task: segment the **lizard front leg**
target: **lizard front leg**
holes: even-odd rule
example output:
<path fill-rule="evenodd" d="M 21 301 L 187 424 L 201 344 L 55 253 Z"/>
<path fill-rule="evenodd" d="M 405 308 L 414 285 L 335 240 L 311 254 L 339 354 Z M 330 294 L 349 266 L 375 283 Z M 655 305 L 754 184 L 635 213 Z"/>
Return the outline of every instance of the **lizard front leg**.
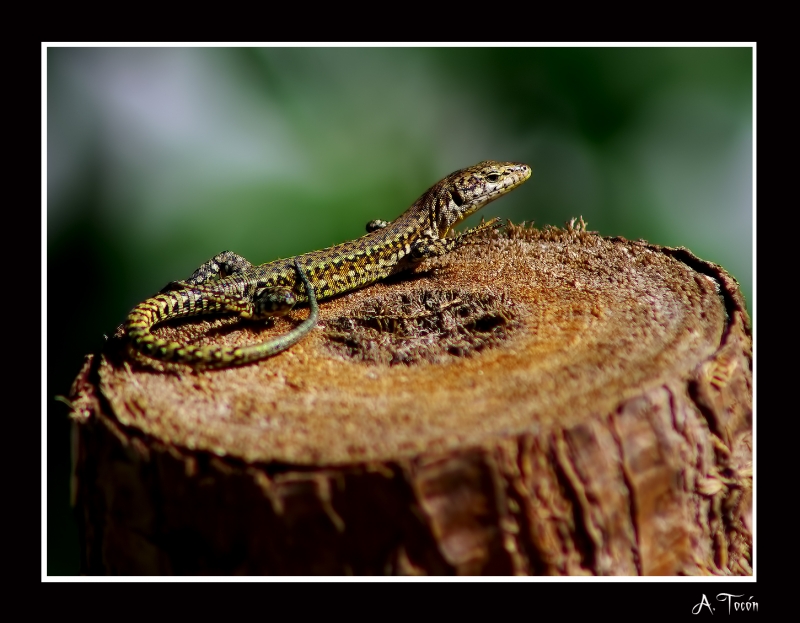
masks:
<path fill-rule="evenodd" d="M 501 226 L 500 219 L 496 217 L 486 222 L 482 222 L 477 226 L 469 229 L 455 236 L 443 238 L 433 237 L 424 237 L 419 239 L 412 245 L 410 255 L 413 261 L 421 261 L 425 258 L 439 256 L 449 252 L 464 244 L 470 244 L 477 240 L 480 233 L 490 229 L 495 229 Z"/>

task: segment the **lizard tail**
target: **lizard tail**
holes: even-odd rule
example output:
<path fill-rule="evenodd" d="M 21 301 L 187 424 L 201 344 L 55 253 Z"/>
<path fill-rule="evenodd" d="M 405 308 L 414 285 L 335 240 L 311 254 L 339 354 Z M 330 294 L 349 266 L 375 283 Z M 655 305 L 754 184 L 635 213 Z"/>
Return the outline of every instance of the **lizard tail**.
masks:
<path fill-rule="evenodd" d="M 159 323 L 172 318 L 210 313 L 217 313 L 225 311 L 218 302 L 206 298 L 196 291 L 184 289 L 154 296 L 137 305 L 129 314 L 124 325 L 131 344 L 136 350 L 150 358 L 168 362 L 179 360 L 183 361 L 188 359 L 199 362 L 214 356 L 210 351 L 215 348 L 181 343 L 157 337 L 151 331 L 152 327 Z"/>
<path fill-rule="evenodd" d="M 200 346 L 159 338 L 151 332 L 152 327 L 165 320 L 179 317 L 236 311 L 241 311 L 234 308 L 222 298 L 211 297 L 201 288 L 183 289 L 157 295 L 137 305 L 129 314 L 124 324 L 131 345 L 138 352 L 153 359 L 166 362 L 180 362 L 195 367 L 218 367 L 247 364 L 274 355 L 294 345 L 306 336 L 318 322 L 319 308 L 313 288 L 305 272 L 296 260 L 295 264 L 299 275 L 304 284 L 309 302 L 310 316 L 298 326 L 284 334 L 268 341 L 242 347 L 210 345 Z"/>

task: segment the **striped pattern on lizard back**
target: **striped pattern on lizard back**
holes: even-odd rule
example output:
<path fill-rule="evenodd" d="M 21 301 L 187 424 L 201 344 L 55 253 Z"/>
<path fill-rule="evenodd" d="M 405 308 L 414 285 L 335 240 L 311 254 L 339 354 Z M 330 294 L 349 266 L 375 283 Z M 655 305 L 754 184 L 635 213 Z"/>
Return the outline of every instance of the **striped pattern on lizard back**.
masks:
<path fill-rule="evenodd" d="M 318 319 L 317 301 L 364 287 L 397 272 L 411 268 L 423 259 L 444 254 L 472 240 L 477 233 L 500 225 L 497 218 L 454 236 L 447 233 L 464 218 L 523 183 L 531 176 L 530 166 L 521 163 L 486 161 L 450 174 L 425 192 L 416 202 L 393 222 L 373 221 L 368 224 L 368 233 L 360 238 L 291 258 L 280 259 L 256 266 L 237 254 L 228 251 L 221 253 L 199 267 L 188 280 L 171 283 L 160 293 L 134 307 L 124 324 L 131 347 L 146 357 L 162 361 L 183 363 L 196 367 L 218 367 L 245 364 L 276 354 L 296 343 L 312 330 Z M 265 342 L 241 347 L 212 345 L 201 346 L 162 339 L 150 332 L 153 326 L 168 319 L 207 314 L 234 313 L 244 318 L 264 318 L 287 313 L 297 303 L 308 303 L 311 311 L 308 319 L 284 335 Z"/>

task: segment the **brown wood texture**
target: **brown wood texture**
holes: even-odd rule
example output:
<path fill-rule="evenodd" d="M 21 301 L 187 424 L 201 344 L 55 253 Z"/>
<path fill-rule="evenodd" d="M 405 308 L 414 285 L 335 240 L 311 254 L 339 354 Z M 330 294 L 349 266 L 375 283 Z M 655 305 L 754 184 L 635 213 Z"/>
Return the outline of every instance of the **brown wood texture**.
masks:
<path fill-rule="evenodd" d="M 320 325 L 306 340 L 278 356 L 241 368 L 197 372 L 181 365 L 155 370 L 132 357 L 118 333 L 101 353 L 89 356 L 72 389 L 75 454 L 74 496 L 80 524 L 85 574 L 493 574 L 602 575 L 751 574 L 752 428 L 752 351 L 749 319 L 736 283 L 723 269 L 680 249 L 602 237 L 578 227 L 536 229 L 510 225 L 506 230 L 381 283 L 321 304 Z M 283 332 L 308 314 L 303 308 L 266 326 L 230 318 L 191 319 L 156 329 L 177 339 L 246 344 Z"/>

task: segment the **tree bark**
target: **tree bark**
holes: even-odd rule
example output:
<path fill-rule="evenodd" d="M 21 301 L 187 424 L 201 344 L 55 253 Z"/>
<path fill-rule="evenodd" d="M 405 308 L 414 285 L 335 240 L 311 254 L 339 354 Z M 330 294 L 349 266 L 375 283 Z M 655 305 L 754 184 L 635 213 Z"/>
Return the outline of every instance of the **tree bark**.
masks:
<path fill-rule="evenodd" d="M 737 283 L 721 268 L 680 249 L 599 236 L 581 227 L 535 229 L 511 225 L 502 232 L 365 289 L 322 303 L 318 329 L 301 343 L 272 358 L 244 367 L 197 372 L 180 365 L 153 367 L 130 355 L 121 331 L 85 363 L 72 390 L 75 449 L 74 495 L 81 531 L 84 574 L 485 574 L 608 575 L 751 574 L 752 428 L 752 355 L 750 323 Z M 287 331 L 309 313 L 303 308 L 267 327 L 232 318 L 190 319 L 155 330 L 180 340 L 247 344 Z"/>

